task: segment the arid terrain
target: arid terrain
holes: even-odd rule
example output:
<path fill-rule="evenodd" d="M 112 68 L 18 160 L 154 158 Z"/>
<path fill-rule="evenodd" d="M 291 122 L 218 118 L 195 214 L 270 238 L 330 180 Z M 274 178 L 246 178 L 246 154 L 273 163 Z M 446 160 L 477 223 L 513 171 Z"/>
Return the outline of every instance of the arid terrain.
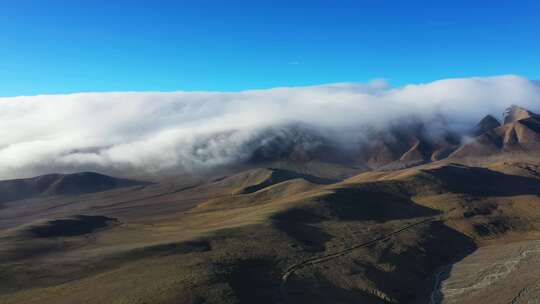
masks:
<path fill-rule="evenodd" d="M 351 152 L 338 150 L 322 138 L 297 128 L 285 135 L 273 136 L 244 163 L 199 175 L 137 176 L 113 177 L 97 173 L 54 174 L 25 179 L 0 181 L 0 303 L 371 303 L 538 303 L 540 297 L 540 116 L 525 109 L 513 106 L 501 122 L 489 115 L 465 135 L 445 132 L 428 136 L 423 125 L 411 125 L 372 135 L 369 146 Z M 315 140 L 322 144 L 308 150 L 306 143 Z"/>

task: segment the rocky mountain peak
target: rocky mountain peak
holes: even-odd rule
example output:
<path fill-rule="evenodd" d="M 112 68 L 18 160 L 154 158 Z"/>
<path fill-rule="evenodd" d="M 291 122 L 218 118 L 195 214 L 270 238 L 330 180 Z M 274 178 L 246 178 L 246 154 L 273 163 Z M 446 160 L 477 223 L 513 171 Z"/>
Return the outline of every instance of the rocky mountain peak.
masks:
<path fill-rule="evenodd" d="M 515 105 L 513 105 L 506 109 L 506 110 L 504 114 L 504 124 L 512 123 L 513 122 L 532 117 L 534 117 L 538 116 L 538 115 L 522 107 Z"/>

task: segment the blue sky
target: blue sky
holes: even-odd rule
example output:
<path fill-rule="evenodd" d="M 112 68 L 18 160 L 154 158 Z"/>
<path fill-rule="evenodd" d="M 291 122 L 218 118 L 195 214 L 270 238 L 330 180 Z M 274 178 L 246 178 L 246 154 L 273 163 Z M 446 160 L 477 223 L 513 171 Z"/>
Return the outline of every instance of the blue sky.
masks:
<path fill-rule="evenodd" d="M 517 74 L 533 79 L 540 79 L 540 1 L 503 0 L 401 1 L 378 0 L 242 1 L 199 0 L 195 1 L 84 0 L 0 0 L 0 96 L 32 95 L 88 91 L 159 91 L 192 90 L 233 91 L 281 86 L 294 86 L 336 82 L 365 82 L 375 78 L 384 78 L 396 86 L 445 78 L 510 74 Z"/>

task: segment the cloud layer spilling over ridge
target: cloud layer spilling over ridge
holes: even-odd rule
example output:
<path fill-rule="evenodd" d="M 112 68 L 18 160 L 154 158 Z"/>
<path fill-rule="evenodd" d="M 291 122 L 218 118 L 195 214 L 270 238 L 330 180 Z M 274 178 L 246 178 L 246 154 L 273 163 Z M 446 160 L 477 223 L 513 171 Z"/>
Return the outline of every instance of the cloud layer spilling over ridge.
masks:
<path fill-rule="evenodd" d="M 253 141 L 261 130 L 290 123 L 300 123 L 323 130 L 343 130 L 344 135 L 361 126 L 367 125 L 381 129 L 404 117 L 413 117 L 428 123 L 443 120 L 451 127 L 457 129 L 470 126 L 487 114 L 500 118 L 505 108 L 514 103 L 536 111 L 540 110 L 540 84 L 518 76 L 500 76 L 498 77 L 451 79 L 395 88 L 389 87 L 384 81 L 378 80 L 365 84 L 345 83 L 303 87 L 280 88 L 229 93 L 215 92 L 82 93 L 63 95 L 47 95 L 0 98 L 0 179 L 37 175 L 46 173 L 88 170 L 155 173 L 168 170 L 196 170 L 230 163 L 242 158 L 248 152 L 242 144 Z"/>

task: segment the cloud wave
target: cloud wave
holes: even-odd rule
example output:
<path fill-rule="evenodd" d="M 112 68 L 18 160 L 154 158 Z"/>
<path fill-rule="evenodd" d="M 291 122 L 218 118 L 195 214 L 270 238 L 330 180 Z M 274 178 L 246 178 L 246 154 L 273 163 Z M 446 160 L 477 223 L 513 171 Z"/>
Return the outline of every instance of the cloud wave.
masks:
<path fill-rule="evenodd" d="M 232 93 L 214 92 L 81 93 L 64 95 L 47 95 L 0 98 L 0 179 L 30 176 L 47 173 L 92 170 L 119 172 L 155 173 L 167 170 L 192 170 L 231 163 L 245 156 L 244 144 L 253 140 L 261 130 L 290 123 L 302 123 L 323 130 L 353 130 L 366 124 L 380 129 L 403 117 L 414 117 L 426 122 L 435 121 L 442 117 L 452 128 L 459 129 L 474 123 L 487 113 L 499 117 L 507 106 L 517 104 L 535 111 L 540 110 L 540 85 L 523 77 L 506 76 L 441 80 L 425 84 L 415 84 L 393 88 L 380 79 L 366 84 L 347 83 L 236 92 Z"/>

